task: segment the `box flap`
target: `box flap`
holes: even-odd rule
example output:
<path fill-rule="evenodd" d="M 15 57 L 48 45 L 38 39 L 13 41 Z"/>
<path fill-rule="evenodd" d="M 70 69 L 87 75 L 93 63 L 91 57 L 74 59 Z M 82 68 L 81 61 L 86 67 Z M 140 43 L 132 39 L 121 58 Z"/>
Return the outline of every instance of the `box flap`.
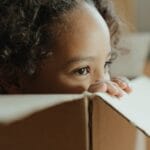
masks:
<path fill-rule="evenodd" d="M 6 123 L 6 124 L 14 122 L 14 121 L 22 119 L 36 112 L 46 109 L 50 107 L 54 107 L 55 106 L 66 102 L 78 100 L 84 97 L 84 93 L 83 95 L 3 95 L 0 96 L 0 123 Z"/>
<path fill-rule="evenodd" d="M 105 102 L 98 97 L 96 97 L 92 99 L 93 105 L 92 110 L 93 108 L 92 121 L 92 145 L 93 149 L 91 150 L 135 150 L 135 146 L 136 136 L 137 129 L 130 123 L 120 115 L 119 115 L 117 111 L 114 111 L 114 108 L 112 108 Z"/>
<path fill-rule="evenodd" d="M 137 79 L 136 79 L 131 82 L 131 86 L 133 87 L 133 92 L 130 94 L 125 96 L 119 100 L 117 98 L 109 96 L 108 94 L 102 93 L 96 93 L 96 95 L 101 97 L 104 101 L 116 110 L 124 117 L 131 122 L 138 128 L 143 131 L 143 132 L 149 136 L 150 136 L 150 79 L 146 77 L 141 77 Z"/>
<path fill-rule="evenodd" d="M 130 94 L 125 96 L 119 100 L 117 98 L 109 96 L 108 94 L 102 93 L 98 93 L 94 94 L 95 97 L 95 95 L 102 98 L 106 103 L 116 110 L 125 118 L 131 122 L 149 136 L 150 136 L 150 116 L 149 118 L 150 112 L 150 79 L 146 77 L 142 77 L 132 81 L 133 92 Z M 71 101 L 74 101 L 88 96 L 88 94 L 83 94 L 79 95 L 28 95 L 22 95 L 4 96 L 0 95 L 0 123 L 10 123 L 17 120 L 21 119 L 41 110 L 43 110 L 56 105 Z M 90 99 L 91 98 L 91 94 L 89 94 Z"/>
<path fill-rule="evenodd" d="M 39 111 L 24 118 L 25 119 L 18 120 L 9 124 L 0 124 L 0 149 L 3 150 L 59 150 L 89 150 L 89 146 L 88 125 L 88 99 L 86 98 L 81 98 L 83 99 L 72 101 L 67 102 Z M 52 97 L 49 99 L 53 100 Z M 34 99 L 37 97 L 35 95 Z"/>

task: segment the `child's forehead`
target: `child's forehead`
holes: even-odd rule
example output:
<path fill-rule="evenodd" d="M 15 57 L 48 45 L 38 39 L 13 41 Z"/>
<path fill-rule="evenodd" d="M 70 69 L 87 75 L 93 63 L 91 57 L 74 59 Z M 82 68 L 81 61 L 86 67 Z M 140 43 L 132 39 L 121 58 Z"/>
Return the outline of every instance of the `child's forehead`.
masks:
<path fill-rule="evenodd" d="M 48 30 L 50 33 L 47 43 L 53 45 L 48 45 L 51 47 L 55 54 L 61 56 L 67 53 L 69 57 L 70 56 L 77 56 L 77 52 L 80 56 L 83 56 L 88 53 L 88 56 L 92 56 L 94 51 L 96 52 L 96 56 L 98 51 L 94 50 L 99 50 L 110 51 L 110 40 L 108 28 L 105 22 L 102 17 L 101 17 L 93 6 L 89 6 L 88 4 L 84 4 L 83 6 L 78 9 L 80 10 L 75 10 L 70 14 L 63 16 L 64 18 L 58 22 L 54 23 L 53 26 L 49 25 Z M 49 40 L 53 40 L 53 42 L 49 42 Z"/>
<path fill-rule="evenodd" d="M 110 37 L 109 30 L 106 23 L 102 17 L 98 12 L 95 7 L 84 2 L 78 9 L 66 14 L 62 16 L 61 20 L 51 25 L 50 23 L 47 31 L 53 34 L 52 37 L 55 37 L 56 43 L 58 39 L 59 41 L 63 40 L 63 41 L 67 40 L 71 41 L 71 38 L 75 38 L 80 37 L 81 39 L 83 35 L 86 36 L 88 36 L 90 32 L 99 32 L 104 39 L 110 40 Z M 67 39 L 68 38 L 70 39 Z"/>
<path fill-rule="evenodd" d="M 79 27 L 80 29 L 80 26 L 84 25 L 85 29 L 87 27 L 90 27 L 90 25 L 99 25 L 100 28 L 103 28 L 108 35 L 109 37 L 109 30 L 107 25 L 101 14 L 98 12 L 94 5 L 84 2 L 83 2 L 78 9 L 74 10 L 70 16 L 69 14 L 70 20 L 70 22 L 72 26 L 76 28 Z"/>

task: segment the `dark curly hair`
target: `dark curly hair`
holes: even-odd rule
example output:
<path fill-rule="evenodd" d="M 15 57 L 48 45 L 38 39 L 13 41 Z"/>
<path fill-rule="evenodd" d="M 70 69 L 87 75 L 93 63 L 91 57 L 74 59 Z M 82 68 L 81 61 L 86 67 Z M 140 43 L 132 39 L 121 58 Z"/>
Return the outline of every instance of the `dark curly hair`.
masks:
<path fill-rule="evenodd" d="M 51 35 L 47 35 L 47 32 L 42 28 L 48 25 L 52 27 L 56 24 L 66 21 L 63 18 L 64 14 L 66 14 L 74 9 L 79 6 L 81 2 L 86 1 L 84 2 L 90 3 L 94 5 L 105 20 L 110 30 L 111 37 L 113 46 L 117 46 L 118 38 L 120 31 L 119 24 L 119 20 L 114 13 L 112 7 L 111 2 L 104 0 L 0 0 L 0 82 L 4 82 L 4 83 L 17 85 L 18 77 L 18 73 L 25 73 L 29 75 L 33 75 L 36 71 L 38 64 L 42 58 L 46 57 L 50 53 L 49 49 L 44 47 L 47 43 L 47 38 L 49 38 L 48 42 L 52 45 L 55 38 L 53 33 L 48 33 Z"/>

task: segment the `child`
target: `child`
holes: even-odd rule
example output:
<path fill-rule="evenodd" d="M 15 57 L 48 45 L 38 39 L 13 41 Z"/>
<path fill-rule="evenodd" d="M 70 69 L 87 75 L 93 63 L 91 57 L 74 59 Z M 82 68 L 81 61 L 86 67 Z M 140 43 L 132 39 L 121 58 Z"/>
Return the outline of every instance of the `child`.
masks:
<path fill-rule="evenodd" d="M 10 94 L 17 93 L 81 93 L 85 91 L 94 92 L 106 92 L 114 96 L 120 97 L 125 92 L 129 93 L 131 89 L 127 82 L 123 79 L 119 78 L 110 79 L 109 74 L 109 67 L 112 57 L 111 44 L 116 46 L 118 38 L 119 27 L 117 19 L 108 4 L 102 0 L 0 0 L 0 68 L 1 92 Z"/>

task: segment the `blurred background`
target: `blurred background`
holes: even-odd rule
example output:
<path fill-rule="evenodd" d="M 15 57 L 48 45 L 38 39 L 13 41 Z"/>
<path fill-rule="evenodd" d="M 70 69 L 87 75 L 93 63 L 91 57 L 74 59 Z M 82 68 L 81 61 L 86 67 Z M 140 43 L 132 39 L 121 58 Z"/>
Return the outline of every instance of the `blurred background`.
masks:
<path fill-rule="evenodd" d="M 121 18 L 128 28 L 124 29 L 124 33 L 121 39 L 119 46 L 126 50 L 118 52 L 118 56 L 116 60 L 113 64 L 111 70 L 112 75 L 122 75 L 127 76 L 127 77 L 132 79 L 141 76 L 145 76 L 150 77 L 150 0 L 111 0 L 114 2 L 117 13 L 118 14 L 119 14 Z M 137 135 L 137 143 L 136 149 L 139 150 L 150 150 L 150 138 L 146 138 L 142 133 L 138 132 Z"/>
<path fill-rule="evenodd" d="M 141 76 L 144 74 L 148 76 L 150 76 L 150 64 L 149 66 L 150 55 L 148 58 L 148 54 L 150 50 L 150 0 L 112 0 L 114 3 L 117 13 L 118 14 L 119 14 L 122 21 L 124 25 L 124 33 L 121 39 L 119 46 L 120 47 L 125 50 L 121 51 L 123 50 L 118 51 L 118 56 L 112 66 L 111 72 L 113 76 L 116 75 L 123 75 L 128 77 L 132 79 L 136 77 Z"/>

